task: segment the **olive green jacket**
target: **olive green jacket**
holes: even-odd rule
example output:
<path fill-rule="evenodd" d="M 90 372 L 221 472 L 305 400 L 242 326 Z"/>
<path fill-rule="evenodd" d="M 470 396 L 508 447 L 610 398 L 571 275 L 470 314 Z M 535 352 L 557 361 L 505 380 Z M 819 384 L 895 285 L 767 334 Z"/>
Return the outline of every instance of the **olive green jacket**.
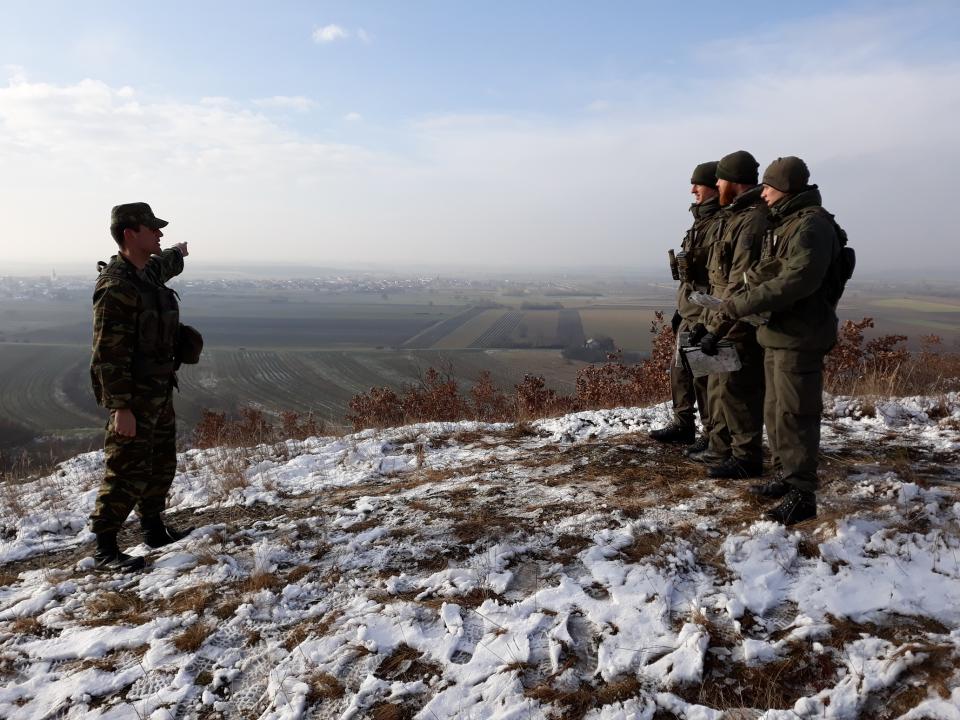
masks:
<path fill-rule="evenodd" d="M 693 224 L 686 234 L 681 247 L 686 254 L 690 281 L 680 283 L 677 298 L 677 305 L 680 315 L 691 325 L 701 321 L 701 316 L 704 308 L 689 301 L 689 295 L 695 291 L 707 292 L 709 288 L 707 265 L 711 244 L 716 238 L 715 232 L 720 216 L 720 207 L 718 198 L 714 197 L 702 203 L 691 205 L 690 210 L 694 218 Z"/>
<path fill-rule="evenodd" d="M 131 408 L 139 397 L 158 391 L 168 391 L 173 377 L 173 358 L 179 324 L 179 311 L 174 291 L 164 286 L 165 282 L 182 272 L 184 264 L 180 250 L 172 247 L 151 258 L 143 269 L 138 271 L 135 266 L 118 253 L 101 270 L 93 294 L 93 340 L 90 372 L 95 396 L 99 405 L 112 409 Z"/>
<path fill-rule="evenodd" d="M 743 288 L 743 275 L 759 261 L 764 237 L 770 223 L 770 215 L 766 204 L 761 197 L 762 185 L 739 194 L 732 203 L 724 207 L 720 217 L 716 241 L 712 244 L 708 266 L 711 294 L 721 299 L 726 299 Z M 710 332 L 733 341 L 752 340 L 754 336 L 754 328 L 746 323 L 732 321 L 716 311 L 706 311 L 702 320 Z"/>
<path fill-rule="evenodd" d="M 840 242 L 831 217 L 822 207 L 820 191 L 815 185 L 782 200 L 773 207 L 771 213 L 773 224 L 764 241 L 763 257 L 754 270 L 748 274 L 748 285 L 730 299 L 729 307 L 736 316 L 770 312 L 769 323 L 758 328 L 757 339 L 764 348 L 828 352 L 836 342 L 838 322 L 834 304 L 827 298 L 826 287 L 829 272 L 840 251 Z"/>

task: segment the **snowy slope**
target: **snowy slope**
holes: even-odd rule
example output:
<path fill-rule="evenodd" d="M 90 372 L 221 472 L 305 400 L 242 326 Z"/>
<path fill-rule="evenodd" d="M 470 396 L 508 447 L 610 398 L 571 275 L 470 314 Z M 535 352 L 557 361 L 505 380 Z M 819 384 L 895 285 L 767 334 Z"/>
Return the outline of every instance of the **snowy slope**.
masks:
<path fill-rule="evenodd" d="M 521 426 L 468 423 L 422 425 L 250 449 L 191 451 L 182 456 L 168 515 L 176 525 L 196 524 L 199 530 L 165 552 L 153 551 L 145 574 L 105 576 L 92 572 L 92 535 L 84 528 L 102 471 L 102 454 L 79 455 L 50 476 L 4 493 L 0 543 L 0 718 L 65 718 L 588 718 L 623 719 L 751 717 L 778 718 L 960 718 L 960 469 L 960 397 L 877 401 L 835 397 L 826 412 L 820 518 L 789 530 L 758 519 L 762 508 L 748 497 L 741 482 L 715 481 L 673 449 L 651 445 L 644 433 L 666 421 L 666 407 L 581 413 Z M 144 553 L 134 519 L 125 533 L 131 552 Z"/>

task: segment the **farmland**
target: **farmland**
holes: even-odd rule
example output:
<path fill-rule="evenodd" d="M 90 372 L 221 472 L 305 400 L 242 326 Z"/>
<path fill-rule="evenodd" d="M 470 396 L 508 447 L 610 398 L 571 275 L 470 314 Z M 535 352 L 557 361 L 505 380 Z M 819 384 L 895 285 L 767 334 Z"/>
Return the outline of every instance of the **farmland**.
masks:
<path fill-rule="evenodd" d="M 528 372 L 544 375 L 551 387 L 570 392 L 579 364 L 563 360 L 559 350 L 591 337 L 608 336 L 622 349 L 640 353 L 650 348 L 650 323 L 657 310 L 671 311 L 673 288 L 648 283 L 611 287 L 538 286 L 526 290 L 513 281 L 503 287 L 483 282 L 460 283 L 463 287 L 383 292 L 322 292 L 299 288 L 288 290 L 230 283 L 177 285 L 182 298 L 183 319 L 203 331 L 207 345 L 200 365 L 181 369 L 177 411 L 188 429 L 204 407 L 227 410 L 250 404 L 269 410 L 311 411 L 335 425 L 341 424 L 350 398 L 374 385 L 398 385 L 415 382 L 429 366 L 448 368 L 463 384 L 470 384 L 482 370 L 489 370 L 500 387 L 510 388 Z M 0 299 L 0 423 L 25 428 L 37 436 L 93 437 L 99 434 L 105 415 L 95 407 L 89 387 L 90 295 L 86 280 L 76 290 L 35 301 Z M 840 310 L 841 318 L 875 317 L 877 333 L 902 333 L 916 346 L 923 334 L 939 333 L 949 348 L 959 339 L 960 297 L 856 288 L 846 296 Z"/>

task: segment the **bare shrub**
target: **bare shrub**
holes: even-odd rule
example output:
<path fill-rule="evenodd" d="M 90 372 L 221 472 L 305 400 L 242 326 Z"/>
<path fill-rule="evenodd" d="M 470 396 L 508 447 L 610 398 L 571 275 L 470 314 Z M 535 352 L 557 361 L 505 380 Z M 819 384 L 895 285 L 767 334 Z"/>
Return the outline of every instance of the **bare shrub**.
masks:
<path fill-rule="evenodd" d="M 907 336 L 894 334 L 882 335 L 867 341 L 864 334 L 865 330 L 874 328 L 873 318 L 864 318 L 858 322 L 846 321 L 840 325 L 837 344 L 825 359 L 825 386 L 832 393 L 868 396 L 895 396 L 940 393 L 960 388 L 960 354 L 943 351 L 941 338 L 935 334 L 921 337 L 919 352 L 912 353 L 906 348 Z"/>

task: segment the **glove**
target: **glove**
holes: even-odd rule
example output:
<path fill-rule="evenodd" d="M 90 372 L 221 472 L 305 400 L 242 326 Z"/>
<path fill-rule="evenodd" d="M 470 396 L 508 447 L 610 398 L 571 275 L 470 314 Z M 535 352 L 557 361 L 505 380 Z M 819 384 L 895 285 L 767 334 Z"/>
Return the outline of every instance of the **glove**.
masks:
<path fill-rule="evenodd" d="M 680 325 L 682 321 L 682 318 L 678 310 L 676 310 L 671 320 L 671 325 L 674 335 L 676 335 L 678 331 Z"/>
<path fill-rule="evenodd" d="M 739 317 L 735 310 L 731 300 L 729 299 L 723 301 L 719 311 L 721 315 L 731 320 L 735 320 Z"/>
<path fill-rule="evenodd" d="M 708 332 L 706 327 L 701 323 L 697 323 L 690 331 L 689 341 L 691 346 L 697 345 Z"/>
<path fill-rule="evenodd" d="M 703 336 L 700 342 L 700 348 L 704 355 L 711 356 L 716 356 L 718 353 L 718 345 L 720 338 L 712 333 L 708 333 Z"/>

